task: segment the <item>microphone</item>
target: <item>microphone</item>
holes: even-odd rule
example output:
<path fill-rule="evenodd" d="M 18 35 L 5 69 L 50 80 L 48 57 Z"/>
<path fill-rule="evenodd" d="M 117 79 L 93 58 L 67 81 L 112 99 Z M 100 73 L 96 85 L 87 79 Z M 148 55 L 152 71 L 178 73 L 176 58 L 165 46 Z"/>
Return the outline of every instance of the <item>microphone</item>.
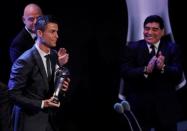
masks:
<path fill-rule="evenodd" d="M 125 100 L 124 99 L 121 103 L 122 106 L 124 111 L 126 111 L 130 112 L 131 115 L 135 121 L 140 131 L 142 131 L 142 130 L 138 121 L 133 112 L 131 111 L 129 102 Z"/>
<path fill-rule="evenodd" d="M 122 105 L 123 104 L 117 103 L 115 103 L 114 106 L 114 110 L 119 113 L 122 114 L 124 113 L 124 109 Z"/>
<path fill-rule="evenodd" d="M 130 127 L 131 131 L 134 131 L 132 127 L 132 125 L 129 118 L 128 117 L 124 112 L 124 108 L 121 103 L 115 103 L 114 106 L 114 110 L 119 113 L 122 114 L 123 114 L 123 115 L 127 120 Z"/>
<path fill-rule="evenodd" d="M 123 107 L 125 111 L 131 111 L 129 102 L 128 102 L 125 100 L 124 99 L 121 103 L 121 104 Z"/>

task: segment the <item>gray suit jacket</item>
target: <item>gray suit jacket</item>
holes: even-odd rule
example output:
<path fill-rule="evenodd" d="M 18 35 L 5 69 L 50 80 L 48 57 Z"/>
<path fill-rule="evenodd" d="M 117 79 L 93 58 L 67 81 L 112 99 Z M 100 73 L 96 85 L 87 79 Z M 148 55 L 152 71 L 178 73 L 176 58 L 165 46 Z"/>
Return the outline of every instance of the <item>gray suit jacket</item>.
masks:
<path fill-rule="evenodd" d="M 27 51 L 19 57 L 13 65 L 12 68 L 8 85 L 9 87 L 9 92 L 11 100 L 15 103 L 14 112 L 13 110 L 14 122 L 14 127 L 15 131 L 46 131 L 46 127 L 47 127 L 49 123 L 53 128 L 56 128 L 55 121 L 54 123 L 55 110 L 49 109 L 41 109 L 42 100 L 50 98 L 52 96 L 52 92 L 50 90 L 51 86 L 49 86 L 49 85 L 46 72 L 41 58 L 35 46 L 32 47 L 32 48 Z M 57 59 L 57 55 L 56 51 L 52 50 L 51 51 L 51 56 L 52 70 L 54 70 L 56 63 Z"/>

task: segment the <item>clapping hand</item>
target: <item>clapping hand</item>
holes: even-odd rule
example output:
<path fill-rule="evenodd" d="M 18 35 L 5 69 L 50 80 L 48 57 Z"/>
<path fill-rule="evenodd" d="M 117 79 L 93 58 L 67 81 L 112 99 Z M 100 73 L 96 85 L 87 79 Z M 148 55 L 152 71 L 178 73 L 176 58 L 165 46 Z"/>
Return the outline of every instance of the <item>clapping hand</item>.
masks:
<path fill-rule="evenodd" d="M 67 52 L 65 48 L 60 48 L 58 52 L 58 62 L 60 66 L 61 66 L 67 63 L 69 58 L 69 54 Z"/>
<path fill-rule="evenodd" d="M 162 53 L 161 50 L 158 54 L 157 60 L 156 61 L 156 65 L 157 69 L 162 70 L 162 68 L 163 68 L 165 64 L 164 65 L 165 58 Z"/>
<path fill-rule="evenodd" d="M 154 69 L 155 63 L 157 59 L 156 55 L 155 57 L 154 55 L 149 62 L 146 68 L 146 73 L 149 73 L 147 74 L 152 73 L 153 69 Z"/>

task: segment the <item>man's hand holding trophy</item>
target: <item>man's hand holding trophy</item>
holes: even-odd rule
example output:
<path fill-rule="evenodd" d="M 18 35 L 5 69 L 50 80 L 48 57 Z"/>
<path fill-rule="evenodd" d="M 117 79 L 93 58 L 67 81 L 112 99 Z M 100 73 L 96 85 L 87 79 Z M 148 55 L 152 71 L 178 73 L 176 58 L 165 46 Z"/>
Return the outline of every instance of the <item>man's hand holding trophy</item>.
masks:
<path fill-rule="evenodd" d="M 67 53 L 65 48 L 60 48 L 58 52 L 58 61 L 59 67 L 56 72 L 55 75 L 55 90 L 52 97 L 49 99 L 43 100 L 42 103 L 42 108 L 49 108 L 60 107 L 60 99 L 59 101 L 60 97 L 61 97 L 65 96 L 65 92 L 68 90 L 69 86 L 70 78 L 69 79 L 70 74 L 68 68 L 67 68 L 64 66 L 62 65 L 64 65 L 68 62 L 69 56 L 69 54 Z"/>

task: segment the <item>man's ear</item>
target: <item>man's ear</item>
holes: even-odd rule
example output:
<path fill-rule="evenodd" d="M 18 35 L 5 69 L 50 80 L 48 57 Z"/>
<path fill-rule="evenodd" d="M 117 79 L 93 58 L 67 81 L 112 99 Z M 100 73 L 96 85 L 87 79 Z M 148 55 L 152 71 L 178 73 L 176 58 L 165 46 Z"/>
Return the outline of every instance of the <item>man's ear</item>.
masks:
<path fill-rule="evenodd" d="M 166 34 L 165 29 L 162 29 L 162 34 L 160 35 L 165 36 Z"/>
<path fill-rule="evenodd" d="M 22 21 L 25 25 L 25 19 L 23 15 L 22 17 Z"/>
<path fill-rule="evenodd" d="M 41 30 L 37 30 L 36 33 L 38 37 L 42 37 L 43 33 Z"/>

